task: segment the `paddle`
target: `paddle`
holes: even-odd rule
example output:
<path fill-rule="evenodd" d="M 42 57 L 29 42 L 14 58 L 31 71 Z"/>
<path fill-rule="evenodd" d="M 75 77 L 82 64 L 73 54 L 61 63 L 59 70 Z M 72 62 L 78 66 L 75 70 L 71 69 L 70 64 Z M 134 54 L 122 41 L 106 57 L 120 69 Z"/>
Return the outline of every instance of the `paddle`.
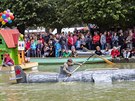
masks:
<path fill-rule="evenodd" d="M 111 65 L 116 65 L 114 63 L 110 61 L 103 57 L 96 54 L 96 56 L 102 59 L 107 63 Z"/>
<path fill-rule="evenodd" d="M 93 56 L 96 54 L 93 54 L 87 58 L 84 62 L 72 71 L 71 75 L 75 72 L 85 63 Z M 64 81 L 65 81 L 71 76 L 67 76 L 69 77 L 66 77 Z"/>

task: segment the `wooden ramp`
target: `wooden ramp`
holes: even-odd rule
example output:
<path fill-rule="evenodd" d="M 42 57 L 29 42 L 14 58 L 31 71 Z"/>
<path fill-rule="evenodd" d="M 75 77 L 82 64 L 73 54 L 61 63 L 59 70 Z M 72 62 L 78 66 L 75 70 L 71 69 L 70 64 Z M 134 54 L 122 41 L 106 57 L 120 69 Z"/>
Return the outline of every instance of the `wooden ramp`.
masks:
<path fill-rule="evenodd" d="M 14 69 L 15 66 L 4 67 L 0 66 L 0 73 L 2 73 L 6 75 L 7 75 L 8 78 L 10 83 L 16 83 L 16 79 L 20 79 L 18 78 L 16 78 L 15 73 L 15 67 Z M 23 70 L 29 70 L 27 69 L 32 70 L 37 70 L 38 68 L 38 63 L 36 62 L 29 62 L 31 63 L 27 63 L 19 65 L 19 67 L 20 65 Z"/>
<path fill-rule="evenodd" d="M 31 63 L 27 63 L 19 65 L 20 66 L 21 66 L 23 70 L 30 69 L 37 69 L 38 65 L 38 63 L 36 62 L 29 62 Z M 14 66 L 5 67 L 1 66 L 0 67 L 0 71 L 14 71 Z"/>

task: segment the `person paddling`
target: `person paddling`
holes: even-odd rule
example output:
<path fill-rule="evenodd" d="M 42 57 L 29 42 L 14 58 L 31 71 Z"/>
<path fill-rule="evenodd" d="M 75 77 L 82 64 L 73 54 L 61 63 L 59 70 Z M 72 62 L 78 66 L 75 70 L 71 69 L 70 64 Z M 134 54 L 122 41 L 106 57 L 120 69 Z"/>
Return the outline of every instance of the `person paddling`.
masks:
<path fill-rule="evenodd" d="M 82 64 L 81 63 L 77 63 L 73 62 L 73 60 L 72 59 L 68 59 L 67 62 L 65 62 L 63 66 L 60 67 L 60 76 L 58 77 L 63 78 L 69 76 L 73 75 L 72 74 L 73 69 L 73 65 L 76 65 L 74 64 L 79 65 L 81 66 Z"/>

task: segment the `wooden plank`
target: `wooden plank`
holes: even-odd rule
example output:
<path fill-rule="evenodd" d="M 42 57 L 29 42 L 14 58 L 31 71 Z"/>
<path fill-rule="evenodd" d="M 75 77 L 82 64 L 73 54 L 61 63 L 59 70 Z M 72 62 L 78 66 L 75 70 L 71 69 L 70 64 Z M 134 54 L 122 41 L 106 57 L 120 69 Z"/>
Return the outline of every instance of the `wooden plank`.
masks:
<path fill-rule="evenodd" d="M 35 67 L 38 67 L 38 63 L 36 62 L 29 62 L 31 63 L 27 63 L 20 65 L 22 68 L 23 69 L 31 69 Z M 1 66 L 0 67 L 0 71 L 14 71 L 14 66 L 5 67 Z"/>

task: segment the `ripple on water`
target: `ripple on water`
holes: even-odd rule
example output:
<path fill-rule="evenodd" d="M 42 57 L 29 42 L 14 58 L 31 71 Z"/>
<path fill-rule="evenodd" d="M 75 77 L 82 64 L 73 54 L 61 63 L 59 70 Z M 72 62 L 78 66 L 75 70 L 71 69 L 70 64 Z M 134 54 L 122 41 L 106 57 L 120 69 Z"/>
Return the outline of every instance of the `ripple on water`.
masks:
<path fill-rule="evenodd" d="M 53 83 L 35 84 L 14 84 L 0 83 L 0 101 L 134 101 L 135 89 L 135 82 L 126 81 L 124 82 L 114 82 L 110 84 L 108 83 L 91 83 L 87 82 L 85 83 L 81 82 L 65 83 Z M 87 64 L 86 68 L 89 68 L 90 66 L 88 65 Z M 5 76 L 3 76 L 2 81 L 3 81 Z M 95 65 L 91 65 L 92 68 L 92 66 L 97 66 Z"/>

